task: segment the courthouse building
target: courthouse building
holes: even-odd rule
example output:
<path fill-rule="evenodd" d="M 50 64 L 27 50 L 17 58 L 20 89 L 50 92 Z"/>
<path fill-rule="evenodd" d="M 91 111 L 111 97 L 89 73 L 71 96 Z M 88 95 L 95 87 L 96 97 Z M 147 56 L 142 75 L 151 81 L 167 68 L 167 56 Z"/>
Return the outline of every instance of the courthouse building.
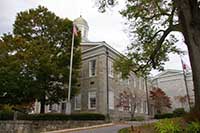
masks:
<path fill-rule="evenodd" d="M 82 40 L 81 44 L 82 56 L 82 64 L 80 74 L 80 83 L 77 85 L 80 86 L 80 93 L 72 99 L 72 112 L 96 112 L 101 113 L 107 115 L 108 113 L 111 117 L 130 117 L 130 107 L 128 110 L 118 106 L 121 99 L 120 94 L 125 91 L 129 91 L 133 92 L 137 91 L 140 95 L 140 99 L 138 101 L 136 110 L 136 114 L 143 115 L 147 113 L 147 109 L 146 96 L 145 88 L 144 79 L 136 77 L 134 73 L 131 74 L 128 79 L 125 80 L 121 79 L 120 73 L 116 73 L 113 68 L 113 64 L 116 59 L 122 55 L 119 52 L 105 42 L 104 41 L 100 42 L 95 42 L 89 41 L 88 36 L 89 26 L 85 19 L 84 20 L 81 16 L 73 21 L 78 28 L 81 32 Z M 65 102 L 59 104 L 49 105 L 46 108 L 45 112 L 65 112 Z M 35 109 L 37 113 L 39 110 L 39 103 L 38 103 Z"/>
<path fill-rule="evenodd" d="M 187 99 L 187 97 L 186 84 L 188 89 L 190 99 L 191 107 L 194 103 L 194 94 L 193 85 L 192 74 L 191 72 L 187 72 L 186 75 L 186 80 L 184 80 L 183 70 L 174 70 L 168 69 L 170 70 L 166 70 L 157 75 L 153 78 L 153 86 L 161 88 L 166 94 L 168 96 L 169 96 L 172 103 L 172 106 L 171 111 L 172 111 L 177 108 L 185 108 L 185 110 L 189 110 L 189 105 Z M 185 101 L 184 99 L 185 96 Z M 182 101 L 181 99 L 182 97 Z"/>

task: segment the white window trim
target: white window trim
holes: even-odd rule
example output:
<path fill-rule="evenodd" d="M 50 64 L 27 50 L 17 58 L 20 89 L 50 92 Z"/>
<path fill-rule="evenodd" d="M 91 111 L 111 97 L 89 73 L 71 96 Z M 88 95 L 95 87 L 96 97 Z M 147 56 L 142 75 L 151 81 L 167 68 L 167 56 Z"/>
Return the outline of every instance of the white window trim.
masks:
<path fill-rule="evenodd" d="M 141 108 L 140 112 L 143 113 L 144 113 L 143 101 L 141 101 Z"/>
<path fill-rule="evenodd" d="M 80 94 L 76 96 L 75 95 L 74 104 L 74 110 L 81 110 L 81 94 Z M 80 107 L 77 107 L 76 100 L 77 96 L 78 98 L 80 95 Z"/>
<path fill-rule="evenodd" d="M 97 100 L 96 91 L 90 91 L 88 93 L 88 109 L 91 110 L 95 110 L 97 106 Z M 92 92 L 95 93 L 96 105 L 95 107 L 91 107 L 90 104 L 91 106 L 90 102 L 91 94 Z"/>
<path fill-rule="evenodd" d="M 110 110 L 114 110 L 114 92 L 113 91 L 109 91 L 109 108 Z M 111 102 L 111 100 L 112 100 L 112 101 Z"/>
<path fill-rule="evenodd" d="M 114 75 L 113 62 L 109 60 L 108 61 L 108 76 L 112 78 L 114 77 Z"/>

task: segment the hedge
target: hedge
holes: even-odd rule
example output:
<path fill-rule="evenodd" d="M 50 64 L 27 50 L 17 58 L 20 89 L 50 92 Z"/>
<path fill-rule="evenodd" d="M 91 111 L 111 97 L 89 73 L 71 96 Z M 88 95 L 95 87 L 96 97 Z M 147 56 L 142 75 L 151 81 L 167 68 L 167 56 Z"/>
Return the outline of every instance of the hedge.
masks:
<path fill-rule="evenodd" d="M 39 114 L 23 114 L 19 113 L 17 116 L 17 119 L 20 120 L 105 120 L 105 116 L 103 114 L 95 113 L 79 113 L 68 115 L 59 113 L 55 113 Z M 12 112 L 5 112 L 1 111 L 0 114 L 0 120 L 13 120 L 13 117 L 14 113 Z"/>
<path fill-rule="evenodd" d="M 178 108 L 173 111 L 174 117 L 180 117 L 185 115 L 186 113 L 184 109 L 185 108 Z"/>
<path fill-rule="evenodd" d="M 9 111 L 0 111 L 0 120 L 13 120 L 14 113 Z"/>
<path fill-rule="evenodd" d="M 153 117 L 156 119 L 163 119 L 168 118 L 181 117 L 185 115 L 186 113 L 184 109 L 185 108 L 178 108 L 174 110 L 173 113 L 157 114 Z"/>
<path fill-rule="evenodd" d="M 174 114 L 172 113 L 166 113 L 164 114 L 157 114 L 153 117 L 156 119 L 159 119 L 172 118 L 174 117 Z"/>

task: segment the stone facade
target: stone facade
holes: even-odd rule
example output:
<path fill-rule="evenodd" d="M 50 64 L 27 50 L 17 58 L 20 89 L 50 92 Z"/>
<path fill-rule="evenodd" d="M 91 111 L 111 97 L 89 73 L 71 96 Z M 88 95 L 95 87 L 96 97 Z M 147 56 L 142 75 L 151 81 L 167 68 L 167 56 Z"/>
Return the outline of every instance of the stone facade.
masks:
<path fill-rule="evenodd" d="M 143 114 L 147 112 L 146 106 L 145 89 L 144 79 L 136 77 L 133 73 L 130 75 L 128 79 L 124 80 L 122 80 L 119 74 L 115 72 L 114 71 L 113 64 L 117 57 L 119 57 L 120 53 L 115 50 L 107 44 L 105 42 L 101 42 L 91 43 L 87 42 L 89 43 L 83 43 L 80 45 L 85 49 L 82 53 L 82 67 L 80 81 L 80 85 L 81 91 L 80 89 L 81 99 L 81 109 L 79 110 L 78 111 L 88 112 L 97 112 L 105 114 L 105 115 L 109 113 L 111 118 L 118 117 L 121 113 L 121 116 L 128 117 L 130 116 L 130 114 L 124 110 L 120 110 L 117 106 L 119 103 L 119 94 L 125 90 L 135 91 L 134 90 L 140 91 L 140 95 L 144 96 L 143 97 L 140 102 L 141 106 L 138 106 L 137 113 L 139 113 Z M 90 109 L 89 106 L 89 92 L 96 92 L 96 108 Z M 90 76 L 89 72 L 90 68 L 89 69 L 90 61 L 96 60 L 95 76 Z M 87 47 L 90 45 L 94 45 L 94 47 L 87 49 L 83 47 Z M 74 112 L 78 112 L 76 111 L 78 110 L 73 110 Z M 73 108 L 74 109 L 74 105 Z"/>
<path fill-rule="evenodd" d="M 182 104 L 177 98 L 177 96 L 185 96 L 187 95 L 186 91 L 186 87 L 184 79 L 183 71 L 179 70 L 167 70 L 157 75 L 153 78 L 153 86 L 161 88 L 165 93 L 169 96 L 172 103 L 172 109 L 169 111 L 173 111 L 176 108 L 185 108 L 185 110 L 189 110 L 188 100 L 186 103 Z M 192 73 L 190 72 L 189 71 L 186 75 L 186 82 L 188 87 L 189 93 L 190 101 L 191 105 L 194 101 L 194 95 L 193 86 Z"/>
<path fill-rule="evenodd" d="M 112 118 L 126 117 L 130 117 L 130 112 L 117 107 L 119 103 L 120 97 L 119 98 L 120 93 L 126 90 L 131 92 L 136 91 L 141 95 L 140 99 L 137 105 L 138 105 L 136 110 L 137 114 L 145 114 L 147 113 L 145 89 L 144 79 L 136 77 L 134 73 L 131 74 L 128 79 L 122 81 L 120 74 L 115 72 L 113 66 L 114 62 L 117 58 L 121 56 L 121 54 L 105 42 L 94 42 L 88 41 L 87 36 L 89 27 L 86 21 L 81 17 L 73 21 L 78 27 L 80 31 L 84 31 L 82 37 L 84 37 L 81 44 L 82 56 L 82 64 L 80 74 L 79 84 L 80 88 L 80 95 L 72 99 L 72 112 L 96 112 L 108 115 Z M 48 112 L 65 112 L 65 102 L 58 105 L 55 104 L 50 106 L 48 105 L 45 111 Z M 36 108 L 39 109 L 39 103 Z M 38 110 L 34 112 L 38 112 Z"/>
<path fill-rule="evenodd" d="M 63 129 L 72 128 L 84 127 L 96 125 L 100 124 L 104 124 L 106 122 L 104 121 L 0 121 L 0 133 L 36 133 L 50 131 L 55 130 L 59 130 Z"/>

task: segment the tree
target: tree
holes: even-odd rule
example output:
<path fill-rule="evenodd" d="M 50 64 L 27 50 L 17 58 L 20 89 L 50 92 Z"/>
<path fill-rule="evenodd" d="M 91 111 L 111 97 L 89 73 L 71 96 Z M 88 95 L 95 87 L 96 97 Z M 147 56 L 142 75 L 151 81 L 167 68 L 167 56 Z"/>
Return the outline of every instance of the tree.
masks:
<path fill-rule="evenodd" d="M 5 53 L 16 53 L 11 55 L 19 61 L 19 69 L 16 73 L 16 78 L 18 78 L 22 75 L 26 75 L 25 79 L 31 78 L 28 81 L 30 84 L 21 83 L 21 87 L 16 89 L 19 92 L 26 88 L 30 88 L 32 89 L 27 89 L 28 93 L 32 92 L 32 98 L 37 99 L 41 102 L 41 113 L 44 113 L 45 108 L 45 104 L 57 103 L 62 100 L 66 99 L 67 93 L 67 87 L 69 71 L 70 56 L 72 33 L 72 29 L 73 25 L 71 20 L 65 19 L 61 19 L 44 7 L 39 6 L 38 8 L 18 13 L 16 20 L 14 24 L 14 35 L 6 35 L 2 38 L 2 42 L 10 48 L 5 50 Z M 78 90 L 76 85 L 78 81 L 77 77 L 79 73 L 81 57 L 81 54 L 79 46 L 80 42 L 80 32 L 78 37 L 75 37 L 74 48 L 73 74 L 72 79 L 72 97 Z M 14 44 L 12 40 L 18 38 L 22 39 L 26 43 L 18 43 L 18 40 Z M 15 67 L 13 63 L 14 59 L 9 66 Z M 23 99 L 20 93 L 17 97 Z M 4 58 L 4 62 L 7 62 L 7 58 Z M 11 80 L 8 80 L 8 84 L 12 82 Z M 13 88 L 12 84 L 8 89 Z M 19 86 L 18 82 L 15 86 Z M 7 91 L 2 93 L 4 94 L 8 92 Z M 18 81 L 21 82 L 21 79 Z"/>
<path fill-rule="evenodd" d="M 3 37 L 2 39 L 1 37 L 0 44 L 0 72 L 0 104 L 4 104 L 19 105 L 27 104 L 34 101 L 34 95 L 32 94 L 35 86 L 34 82 L 29 82 L 32 81 L 32 77 L 27 73 L 22 72 L 25 68 L 24 60 L 23 58 L 24 56 L 22 50 L 24 49 L 18 49 L 18 51 L 16 54 L 15 50 L 17 50 L 17 46 L 21 46 L 21 48 L 26 47 L 24 46 L 28 45 L 26 41 L 21 38 L 16 37 L 14 38 L 10 35 Z"/>
<path fill-rule="evenodd" d="M 156 88 L 154 87 L 150 92 L 150 97 L 156 111 L 156 113 L 160 114 L 161 113 L 162 113 L 164 109 L 165 111 L 165 108 L 171 108 L 171 103 L 170 99 L 162 89 L 158 88 Z"/>
<path fill-rule="evenodd" d="M 199 62 L 200 54 L 200 41 L 199 37 L 200 31 L 200 0 L 127 0 L 125 9 L 120 13 L 129 20 L 130 28 L 130 32 L 133 36 L 134 40 L 132 44 L 128 49 L 128 59 L 134 67 L 129 70 L 132 71 L 142 73 L 148 73 L 152 68 L 162 70 L 164 62 L 168 60 L 168 53 L 172 52 L 181 53 L 176 48 L 174 44 L 177 40 L 173 33 L 174 31 L 181 32 L 185 38 L 185 42 L 188 48 L 191 66 L 193 72 L 193 76 L 195 96 L 195 107 L 199 112 L 200 110 L 200 92 L 200 66 Z M 113 0 L 97 0 L 99 3 L 99 9 L 103 9 L 100 11 L 105 11 L 105 8 L 110 5 L 113 5 Z"/>
<path fill-rule="evenodd" d="M 187 100 L 187 95 L 183 96 L 179 95 L 181 96 L 175 96 L 175 100 L 177 100 L 180 104 L 181 102 L 181 107 L 184 108 L 185 104 L 186 106 Z"/>
<path fill-rule="evenodd" d="M 144 94 L 138 89 L 135 88 L 131 90 L 130 88 L 129 88 L 125 90 L 120 93 L 119 92 L 119 97 L 117 107 L 119 108 L 123 108 L 123 110 L 128 111 L 131 115 L 131 119 L 133 119 L 135 115 L 136 108 L 140 106 L 138 106 L 144 98 Z"/>

